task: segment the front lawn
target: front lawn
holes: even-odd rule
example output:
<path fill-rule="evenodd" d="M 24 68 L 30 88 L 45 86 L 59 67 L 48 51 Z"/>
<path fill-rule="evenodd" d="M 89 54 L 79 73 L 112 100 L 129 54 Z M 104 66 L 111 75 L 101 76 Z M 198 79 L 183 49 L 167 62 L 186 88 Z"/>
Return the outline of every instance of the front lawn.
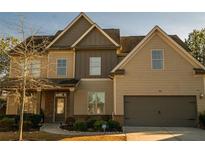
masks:
<path fill-rule="evenodd" d="M 71 137 L 64 135 L 53 134 L 37 131 L 33 132 L 24 132 L 24 140 L 33 141 L 60 141 L 58 140 L 67 141 L 124 141 L 126 140 L 125 136 L 115 135 L 107 135 L 89 136 L 75 137 Z M 16 132 L 0 132 L 0 141 L 14 141 L 18 140 L 18 133 Z"/>
<path fill-rule="evenodd" d="M 35 141 L 55 141 L 60 140 L 68 136 L 62 135 L 51 134 L 47 133 L 38 131 L 34 131 L 32 132 L 24 132 L 23 136 L 24 138 L 24 140 Z M 3 141 L 14 141 L 18 140 L 18 132 L 0 132 L 0 140 Z"/>

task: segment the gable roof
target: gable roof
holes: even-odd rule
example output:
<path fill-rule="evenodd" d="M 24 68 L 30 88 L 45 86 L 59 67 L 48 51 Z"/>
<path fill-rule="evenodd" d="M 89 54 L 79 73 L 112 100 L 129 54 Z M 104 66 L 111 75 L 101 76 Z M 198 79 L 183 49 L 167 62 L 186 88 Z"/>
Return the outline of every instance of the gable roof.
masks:
<path fill-rule="evenodd" d="M 143 40 L 145 36 L 122 36 L 120 39 L 121 47 L 122 45 L 122 50 L 119 52 L 124 53 L 128 53 L 138 44 Z"/>
<path fill-rule="evenodd" d="M 111 71 L 112 73 L 116 71 L 116 70 L 121 68 L 122 66 L 126 65 L 127 62 L 131 59 L 132 59 L 133 56 L 137 54 L 139 50 L 138 49 L 145 43 L 150 39 L 154 32 L 158 31 L 166 38 L 177 47 L 182 51 L 181 53 L 188 59 L 189 59 L 190 64 L 192 62 L 196 64 L 199 67 L 205 70 L 205 67 L 191 55 L 188 53 L 186 49 L 182 46 L 182 42 L 180 42 L 180 41 L 176 36 L 172 37 L 171 37 L 164 32 L 159 26 L 155 26 L 141 41 L 135 41 L 138 42 L 138 43 L 126 57 Z"/>
<path fill-rule="evenodd" d="M 113 29 L 101 29 L 110 36 L 116 43 L 120 44 L 120 31 L 121 30 L 117 29 L 111 28 Z"/>
<path fill-rule="evenodd" d="M 84 17 L 89 23 L 94 24 L 94 23 L 85 13 L 81 12 L 75 19 L 74 18 L 72 22 L 71 20 L 71 23 L 62 31 L 58 31 L 59 33 L 50 43 L 46 48 L 48 49 L 50 47 L 60 38 L 63 34 L 69 30 L 72 26 L 73 25 L 82 17 Z"/>
<path fill-rule="evenodd" d="M 19 54 L 18 51 L 25 49 L 25 47 L 29 49 L 31 49 L 31 51 L 34 51 L 35 50 L 39 52 L 39 53 L 45 50 L 46 46 L 53 40 L 54 36 L 50 35 L 32 35 L 34 36 L 30 36 L 23 41 L 18 44 L 14 47 L 15 48 L 11 50 L 11 54 L 13 55 L 17 55 Z"/>
<path fill-rule="evenodd" d="M 70 46 L 73 47 L 74 47 L 84 38 L 95 28 L 97 28 L 107 39 L 108 37 L 108 40 L 116 46 L 119 47 L 120 45 L 112 38 L 104 31 L 102 31 L 104 30 L 100 28 L 97 24 L 93 24 L 79 39 Z"/>
<path fill-rule="evenodd" d="M 120 39 L 120 43 L 122 47 L 121 53 L 128 53 L 137 45 L 146 37 L 144 36 L 122 36 Z M 167 35 L 170 37 L 177 43 L 186 50 L 186 51 L 191 52 L 191 51 L 187 45 L 176 35 Z"/>
<path fill-rule="evenodd" d="M 63 30 L 61 30 L 57 31 L 54 35 L 38 35 L 32 36 L 33 38 L 34 43 L 36 46 L 42 44 L 45 40 L 46 42 L 45 46 L 46 45 L 44 49 L 41 50 L 44 50 L 47 46 L 47 45 L 51 43 Z M 103 29 L 110 37 L 118 43 L 120 44 L 120 38 L 119 29 Z M 24 41 L 29 41 L 31 37 L 31 36 L 25 39 L 27 40 Z M 60 47 L 57 49 L 64 49 L 66 48 Z"/>

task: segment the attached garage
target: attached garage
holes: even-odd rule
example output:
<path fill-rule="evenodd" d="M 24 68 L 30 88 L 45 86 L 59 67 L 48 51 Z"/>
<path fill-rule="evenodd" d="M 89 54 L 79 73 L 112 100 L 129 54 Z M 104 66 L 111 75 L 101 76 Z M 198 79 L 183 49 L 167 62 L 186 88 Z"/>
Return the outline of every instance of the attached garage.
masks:
<path fill-rule="evenodd" d="M 124 122 L 125 126 L 146 126 L 161 127 L 165 126 L 178 127 L 195 127 L 197 122 L 196 120 L 197 116 L 197 110 L 196 97 L 194 96 L 124 96 Z"/>

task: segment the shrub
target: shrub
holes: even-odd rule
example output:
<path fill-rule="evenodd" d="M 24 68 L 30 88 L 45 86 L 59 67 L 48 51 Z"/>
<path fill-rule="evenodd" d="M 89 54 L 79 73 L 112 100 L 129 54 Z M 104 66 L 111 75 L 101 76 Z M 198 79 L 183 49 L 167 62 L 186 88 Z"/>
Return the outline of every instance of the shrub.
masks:
<path fill-rule="evenodd" d="M 205 112 L 201 113 L 200 112 L 199 119 L 200 124 L 204 127 L 205 125 Z"/>
<path fill-rule="evenodd" d="M 12 128 L 10 127 L 14 126 L 15 122 L 15 119 L 14 118 L 10 118 L 6 117 L 0 120 L 0 125 L 1 127 Z"/>
<path fill-rule="evenodd" d="M 32 124 L 33 127 L 38 127 L 42 120 L 42 116 L 40 115 L 34 115 L 32 116 L 31 116 L 30 120 Z"/>
<path fill-rule="evenodd" d="M 108 122 L 108 129 L 111 131 L 120 131 L 121 129 L 120 123 L 118 121 L 112 120 L 110 119 Z"/>
<path fill-rule="evenodd" d="M 97 120 L 94 124 L 94 129 L 98 131 L 103 131 L 102 126 L 102 125 L 106 124 L 107 126 L 107 122 L 103 120 Z"/>
<path fill-rule="evenodd" d="M 97 120 L 98 119 L 92 117 L 88 119 L 87 122 L 87 128 L 94 128 L 94 124 Z"/>
<path fill-rule="evenodd" d="M 75 122 L 74 125 L 74 130 L 81 131 L 86 131 L 87 129 L 86 123 L 84 122 Z"/>
<path fill-rule="evenodd" d="M 30 121 L 32 123 L 32 127 L 38 127 L 40 123 L 43 119 L 42 115 L 34 114 L 24 114 L 24 121 Z M 16 124 L 18 124 L 20 119 L 20 117 L 18 116 L 15 117 Z"/>
<path fill-rule="evenodd" d="M 75 122 L 75 118 L 73 117 L 68 117 L 65 122 L 68 126 L 69 127 L 73 127 Z"/>
<path fill-rule="evenodd" d="M 4 119 L 5 118 L 13 118 L 15 121 L 15 119 L 17 115 L 0 115 L 0 120 Z"/>
<path fill-rule="evenodd" d="M 0 115 L 5 115 L 6 113 L 6 101 L 1 99 L 0 97 Z"/>
<path fill-rule="evenodd" d="M 4 115 L 6 116 L 1 116 L 0 119 L 0 128 L 2 128 L 2 130 L 17 130 L 19 126 L 20 116 L 18 115 Z M 42 115 L 30 114 L 24 114 L 24 130 L 28 130 L 32 128 L 39 128 L 39 125 L 42 120 Z"/>

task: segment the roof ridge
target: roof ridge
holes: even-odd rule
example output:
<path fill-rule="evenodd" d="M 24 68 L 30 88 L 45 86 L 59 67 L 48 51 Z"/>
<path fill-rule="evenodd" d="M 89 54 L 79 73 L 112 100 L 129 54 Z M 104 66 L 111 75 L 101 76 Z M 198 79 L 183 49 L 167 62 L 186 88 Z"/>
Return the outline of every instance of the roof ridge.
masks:
<path fill-rule="evenodd" d="M 131 35 L 129 36 L 120 36 L 123 37 L 145 37 L 145 35 Z"/>

